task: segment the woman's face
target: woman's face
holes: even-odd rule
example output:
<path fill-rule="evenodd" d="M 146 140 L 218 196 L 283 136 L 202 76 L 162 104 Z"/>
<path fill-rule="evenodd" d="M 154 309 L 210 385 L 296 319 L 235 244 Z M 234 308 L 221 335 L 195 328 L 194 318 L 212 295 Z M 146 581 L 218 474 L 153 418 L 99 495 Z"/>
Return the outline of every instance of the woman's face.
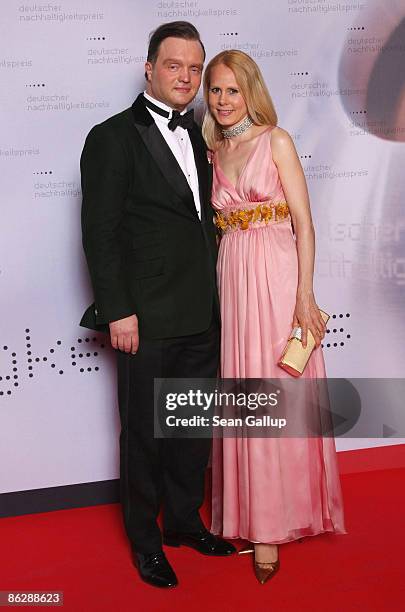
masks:
<path fill-rule="evenodd" d="M 244 99 L 241 93 L 234 74 L 231 69 L 220 63 L 212 68 L 210 74 L 210 84 L 208 94 L 208 103 L 210 112 L 218 124 L 222 127 L 229 128 L 241 122 L 248 113 L 247 107 Z"/>

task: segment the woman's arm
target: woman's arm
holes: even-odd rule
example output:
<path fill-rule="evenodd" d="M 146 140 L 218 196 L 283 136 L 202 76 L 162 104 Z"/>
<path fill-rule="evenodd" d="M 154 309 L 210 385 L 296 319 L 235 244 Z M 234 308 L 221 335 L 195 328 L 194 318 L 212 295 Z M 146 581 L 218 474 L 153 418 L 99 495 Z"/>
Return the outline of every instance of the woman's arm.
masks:
<path fill-rule="evenodd" d="M 307 338 L 307 330 L 310 329 L 318 347 L 325 334 L 326 327 L 323 321 L 316 303 L 313 291 L 313 281 L 315 246 L 315 235 L 311 215 L 308 192 L 304 173 L 293 142 L 288 132 L 276 126 L 271 133 L 271 142 L 273 159 L 278 169 L 279 175 L 289 208 L 296 236 L 298 259 L 298 283 L 295 310 L 292 325 L 302 327 L 302 343 L 306 348 Z"/>

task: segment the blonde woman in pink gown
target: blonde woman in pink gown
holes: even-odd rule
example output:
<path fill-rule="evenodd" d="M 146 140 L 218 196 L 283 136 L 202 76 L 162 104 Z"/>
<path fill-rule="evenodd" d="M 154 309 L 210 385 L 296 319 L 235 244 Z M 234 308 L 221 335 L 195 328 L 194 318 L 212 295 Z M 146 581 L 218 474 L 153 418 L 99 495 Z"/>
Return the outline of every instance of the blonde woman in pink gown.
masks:
<path fill-rule="evenodd" d="M 213 156 L 213 189 L 212 202 L 221 236 L 217 269 L 222 321 L 221 378 L 280 378 L 291 377 L 276 364 L 294 326 L 301 326 L 304 347 L 309 328 L 317 343 L 304 372 L 303 377 L 318 378 L 326 377 L 321 342 L 326 330 L 313 294 L 314 233 L 305 178 L 292 139 L 285 130 L 277 126 L 277 116 L 259 68 L 251 58 L 241 51 L 223 51 L 212 59 L 205 71 L 204 93 L 208 108 L 202 129 Z M 228 538 L 240 538 L 248 541 L 254 554 L 254 571 L 262 585 L 279 570 L 278 545 L 325 532 L 345 533 L 343 507 L 334 439 L 330 437 L 294 438 L 235 438 L 214 439 L 213 456 L 212 532 Z"/>

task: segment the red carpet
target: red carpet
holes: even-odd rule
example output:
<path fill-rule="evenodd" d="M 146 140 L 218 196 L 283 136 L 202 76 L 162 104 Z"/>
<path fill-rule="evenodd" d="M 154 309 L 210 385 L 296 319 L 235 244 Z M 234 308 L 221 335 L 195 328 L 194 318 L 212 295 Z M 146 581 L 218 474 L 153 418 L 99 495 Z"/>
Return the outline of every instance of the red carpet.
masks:
<path fill-rule="evenodd" d="M 180 586 L 170 590 L 157 590 L 141 582 L 132 566 L 129 550 L 122 526 L 119 505 L 111 505 L 1 519 L 0 524 L 1 558 L 0 563 L 0 590 L 59 590 L 64 592 L 64 612 L 109 612 L 205 610 L 209 612 L 222 611 L 316 611 L 329 612 L 402 610 L 405 599 L 404 573 L 405 543 L 404 523 L 405 469 L 399 468 L 342 475 L 348 535 L 339 536 L 323 535 L 282 546 L 280 552 L 281 570 L 274 580 L 263 586 L 257 583 L 251 568 L 251 558 L 234 556 L 228 559 L 203 557 L 193 550 L 167 548 L 166 552 L 179 578 Z"/>

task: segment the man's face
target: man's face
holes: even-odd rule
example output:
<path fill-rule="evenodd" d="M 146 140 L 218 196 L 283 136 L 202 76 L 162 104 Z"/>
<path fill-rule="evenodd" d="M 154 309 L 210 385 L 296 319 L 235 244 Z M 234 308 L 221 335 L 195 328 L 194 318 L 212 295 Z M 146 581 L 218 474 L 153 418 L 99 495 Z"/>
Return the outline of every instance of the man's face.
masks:
<path fill-rule="evenodd" d="M 147 62 L 144 67 L 149 81 L 145 92 L 174 109 L 181 111 L 194 99 L 200 86 L 204 59 L 203 49 L 199 41 L 168 37 L 161 42 L 157 58 L 154 64 Z"/>

